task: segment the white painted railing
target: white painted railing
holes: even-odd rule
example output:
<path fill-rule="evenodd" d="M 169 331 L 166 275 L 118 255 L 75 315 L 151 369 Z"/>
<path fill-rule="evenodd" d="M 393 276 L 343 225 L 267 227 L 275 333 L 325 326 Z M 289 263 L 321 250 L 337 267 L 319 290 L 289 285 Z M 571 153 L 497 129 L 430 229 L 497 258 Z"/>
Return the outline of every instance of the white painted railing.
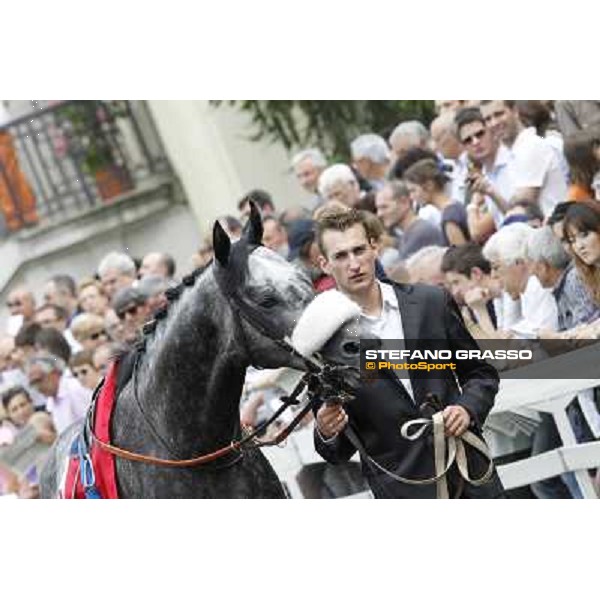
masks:
<path fill-rule="evenodd" d="M 577 394 L 600 385 L 600 377 L 587 379 L 502 379 L 495 405 L 486 424 L 493 430 L 496 421 L 510 418 L 514 414 L 532 410 L 548 413 L 553 417 L 563 444 L 560 448 L 530 458 L 499 466 L 498 473 L 506 489 L 511 489 L 572 471 L 585 498 L 599 498 L 587 469 L 600 466 L 600 442 L 591 442 L 578 445 L 566 412 L 566 408 Z"/>
<path fill-rule="evenodd" d="M 530 437 L 539 421 L 538 412 L 549 413 L 553 417 L 563 444 L 560 448 L 533 457 L 498 466 L 498 473 L 506 489 L 512 489 L 572 471 L 585 498 L 599 498 L 587 469 L 600 467 L 600 441 L 578 444 L 566 413 L 566 408 L 579 393 L 600 386 L 600 377 L 573 379 L 551 379 L 541 378 L 502 379 L 494 407 L 486 423 L 485 437 L 491 442 L 492 451 L 497 450 L 496 455 L 507 454 L 527 447 L 530 443 Z M 284 449 L 276 448 L 268 449 L 267 456 L 282 480 L 286 482 L 291 496 L 296 498 L 303 497 L 296 478 L 302 466 L 324 461 L 314 450 L 311 425 L 293 433 Z M 572 358 L 565 355 L 564 361 L 560 356 L 551 360 L 555 366 L 549 373 L 572 372 L 567 365 Z M 584 366 L 583 372 L 600 374 L 600 357 L 591 356 L 591 362 Z M 533 375 L 541 372 L 539 363 L 528 368 Z"/>

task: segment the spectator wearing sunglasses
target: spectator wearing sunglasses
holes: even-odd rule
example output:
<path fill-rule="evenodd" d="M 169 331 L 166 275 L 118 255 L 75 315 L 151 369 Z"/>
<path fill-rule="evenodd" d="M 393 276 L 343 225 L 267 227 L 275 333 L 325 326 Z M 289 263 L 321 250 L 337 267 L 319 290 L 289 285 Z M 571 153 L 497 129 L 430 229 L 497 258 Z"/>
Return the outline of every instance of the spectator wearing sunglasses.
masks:
<path fill-rule="evenodd" d="M 20 328 L 24 325 L 34 322 L 36 305 L 35 299 L 31 291 L 21 286 L 20 286 L 9 292 L 6 304 L 10 315 L 8 321 L 6 331 L 9 335 L 16 335 Z"/>
<path fill-rule="evenodd" d="M 94 367 L 93 360 L 94 350 L 83 350 L 72 357 L 69 363 L 70 368 L 73 374 L 84 388 L 91 390 L 94 390 L 102 378 L 102 374 Z"/>
<path fill-rule="evenodd" d="M 131 286 L 118 291 L 113 299 L 112 306 L 116 314 L 124 326 L 124 340 L 126 344 L 133 344 L 139 336 L 144 323 L 151 319 L 151 309 L 148 304 L 147 299 L 147 295 L 137 288 Z"/>
<path fill-rule="evenodd" d="M 83 349 L 92 351 L 102 344 L 108 341 L 108 335 L 105 329 L 103 318 L 97 315 L 89 313 L 83 313 L 74 318 L 71 326 L 71 330 L 75 339 L 80 343 Z"/>
<path fill-rule="evenodd" d="M 510 152 L 491 132 L 478 108 L 471 107 L 461 110 L 456 116 L 455 122 L 459 140 L 465 151 L 469 166 L 464 184 L 466 194 L 470 199 L 468 210 L 469 230 L 474 241 L 482 243 L 501 226 L 511 198 L 515 191 L 513 174 L 510 165 Z"/>

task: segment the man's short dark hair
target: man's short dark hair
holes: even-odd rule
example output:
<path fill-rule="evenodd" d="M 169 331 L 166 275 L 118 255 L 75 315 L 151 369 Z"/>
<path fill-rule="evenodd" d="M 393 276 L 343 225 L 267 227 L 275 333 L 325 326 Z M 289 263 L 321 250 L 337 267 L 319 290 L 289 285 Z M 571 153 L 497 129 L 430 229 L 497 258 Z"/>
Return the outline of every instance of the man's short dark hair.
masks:
<path fill-rule="evenodd" d="M 21 327 L 15 337 L 14 343 L 17 348 L 21 348 L 27 346 L 33 347 L 35 344 L 36 335 L 42 328 L 39 324 L 34 322 L 25 324 Z"/>
<path fill-rule="evenodd" d="M 485 128 L 486 124 L 485 121 L 479 108 L 475 107 L 469 107 L 461 109 L 456 115 L 455 120 L 455 125 L 457 134 L 459 135 L 461 128 L 472 123 L 480 122 Z"/>
<path fill-rule="evenodd" d="M 5 390 L 2 394 L 2 403 L 5 410 L 8 410 L 9 403 L 15 396 L 23 394 L 31 403 L 32 401 L 31 396 L 27 390 L 23 386 L 17 385 Z"/>
<path fill-rule="evenodd" d="M 48 309 L 52 309 L 54 311 L 55 319 L 58 320 L 68 320 L 68 314 L 65 308 L 62 307 L 55 304 L 50 303 L 46 303 L 35 310 L 36 314 Z"/>
<path fill-rule="evenodd" d="M 325 209 L 321 214 L 317 222 L 317 227 L 316 231 L 317 237 L 317 243 L 323 255 L 327 256 L 323 243 L 323 236 L 325 231 L 331 230 L 343 232 L 358 224 L 364 228 L 366 236 L 370 239 L 369 229 L 364 211 L 360 211 L 355 209 L 341 209 L 334 206 L 331 210 Z"/>
<path fill-rule="evenodd" d="M 68 292 L 69 296 L 76 297 L 77 295 L 77 289 L 75 280 L 70 275 L 64 274 L 59 274 L 51 277 L 48 281 L 53 283 L 59 291 L 64 292 Z"/>
<path fill-rule="evenodd" d="M 566 201 L 559 203 L 555 206 L 553 211 L 547 220 L 547 225 L 551 226 L 564 220 L 566 213 L 569 208 L 573 203 L 573 201 Z"/>
<path fill-rule="evenodd" d="M 481 247 L 474 243 L 468 243 L 463 245 L 448 248 L 442 259 L 441 268 L 442 272 L 446 273 L 450 271 L 458 273 L 470 278 L 472 269 L 476 267 L 486 274 L 491 273 L 491 264 L 483 255 Z"/>
<path fill-rule="evenodd" d="M 271 195 L 267 192 L 260 189 L 256 189 L 246 193 L 238 203 L 238 210 L 242 210 L 245 204 L 249 202 L 249 201 L 253 201 L 258 207 L 262 211 L 265 207 L 269 207 L 274 212 L 274 204 Z"/>
<path fill-rule="evenodd" d="M 396 161 L 390 172 L 389 179 L 396 180 L 402 179 L 406 170 L 414 164 L 422 160 L 429 159 L 436 161 L 439 159 L 433 151 L 425 149 L 419 147 L 415 147 L 408 150 L 404 156 Z"/>
<path fill-rule="evenodd" d="M 70 347 L 65 337 L 57 330 L 54 328 L 50 327 L 40 329 L 35 338 L 35 345 L 51 354 L 60 358 L 66 363 L 68 363 L 72 352 Z"/>

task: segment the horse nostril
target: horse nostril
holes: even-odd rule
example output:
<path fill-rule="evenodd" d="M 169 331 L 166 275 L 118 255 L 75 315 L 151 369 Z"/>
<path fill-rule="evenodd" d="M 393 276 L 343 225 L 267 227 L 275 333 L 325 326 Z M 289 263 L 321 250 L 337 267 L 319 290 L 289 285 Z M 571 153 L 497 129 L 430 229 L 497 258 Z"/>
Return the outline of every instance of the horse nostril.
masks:
<path fill-rule="evenodd" d="M 359 353 L 360 351 L 360 345 L 358 342 L 354 341 L 348 341 L 350 342 L 345 342 L 342 346 L 343 351 L 347 354 L 351 354 L 354 355 Z"/>

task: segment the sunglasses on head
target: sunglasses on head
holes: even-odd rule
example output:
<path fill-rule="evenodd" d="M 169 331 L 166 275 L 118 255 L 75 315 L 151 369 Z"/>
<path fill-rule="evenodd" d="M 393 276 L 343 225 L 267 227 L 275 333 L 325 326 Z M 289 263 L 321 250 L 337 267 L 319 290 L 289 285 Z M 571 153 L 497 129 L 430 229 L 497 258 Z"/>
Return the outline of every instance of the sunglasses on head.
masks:
<path fill-rule="evenodd" d="M 468 145 L 472 144 L 475 140 L 480 140 L 485 135 L 486 131 L 485 129 L 481 129 L 480 131 L 476 132 L 469 136 L 468 136 L 460 141 L 464 145 Z"/>
<path fill-rule="evenodd" d="M 138 305 L 133 305 L 129 307 L 124 309 L 123 310 L 118 312 L 117 315 L 120 320 L 124 320 L 126 315 L 128 314 L 131 316 L 135 316 L 137 313 L 138 309 Z"/>

